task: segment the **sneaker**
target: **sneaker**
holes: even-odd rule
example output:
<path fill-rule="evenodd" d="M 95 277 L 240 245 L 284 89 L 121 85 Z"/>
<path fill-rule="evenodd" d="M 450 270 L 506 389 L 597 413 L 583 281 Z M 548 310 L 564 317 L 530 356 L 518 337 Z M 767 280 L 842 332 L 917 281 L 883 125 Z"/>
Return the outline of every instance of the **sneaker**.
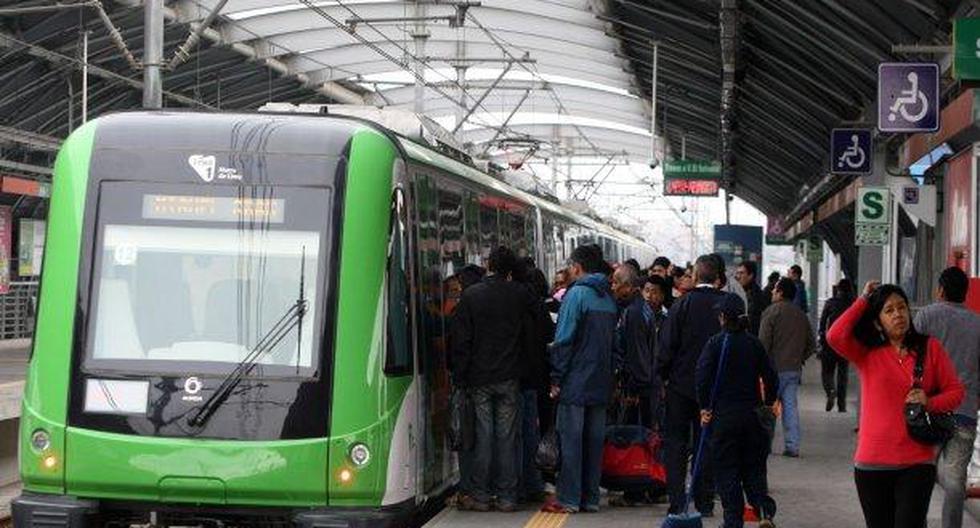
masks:
<path fill-rule="evenodd" d="M 457 509 L 464 511 L 488 512 L 491 508 L 489 503 L 479 501 L 469 496 L 462 496 L 457 502 Z"/>
<path fill-rule="evenodd" d="M 835 402 L 833 396 L 828 396 L 826 402 L 825 410 L 826 412 L 830 412 L 833 410 Z"/>
<path fill-rule="evenodd" d="M 600 510 L 598 505 L 586 505 L 581 511 L 585 513 L 598 513 Z"/>
<path fill-rule="evenodd" d="M 782 454 L 782 456 L 792 458 L 799 458 L 800 456 L 799 452 L 793 451 L 786 449 Z"/>
<path fill-rule="evenodd" d="M 502 501 L 497 501 L 495 504 L 495 509 L 500 512 L 509 513 L 516 512 L 518 508 L 516 504 L 512 502 Z"/>
<path fill-rule="evenodd" d="M 541 507 L 540 511 L 548 513 L 563 514 L 572 514 L 577 513 L 578 510 L 574 508 L 564 506 L 556 500 L 553 500 L 546 503 Z"/>

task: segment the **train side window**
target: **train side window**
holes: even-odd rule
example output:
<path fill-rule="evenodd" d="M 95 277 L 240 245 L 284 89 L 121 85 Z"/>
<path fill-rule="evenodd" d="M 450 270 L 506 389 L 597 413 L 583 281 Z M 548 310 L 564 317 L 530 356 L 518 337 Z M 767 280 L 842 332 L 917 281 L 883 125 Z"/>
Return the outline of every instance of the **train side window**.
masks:
<path fill-rule="evenodd" d="M 409 276 L 410 271 L 409 250 L 409 229 L 403 189 L 396 188 L 392 197 L 390 212 L 390 228 L 387 263 L 387 336 L 384 372 L 390 376 L 398 376 L 411 375 L 413 366 Z"/>

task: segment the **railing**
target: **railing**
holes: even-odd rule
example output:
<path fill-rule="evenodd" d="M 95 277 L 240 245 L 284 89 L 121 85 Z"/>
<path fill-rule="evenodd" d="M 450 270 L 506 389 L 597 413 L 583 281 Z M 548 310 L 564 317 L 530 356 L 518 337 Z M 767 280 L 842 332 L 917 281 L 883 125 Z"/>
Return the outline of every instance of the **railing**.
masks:
<path fill-rule="evenodd" d="M 38 285 L 38 281 L 24 281 L 20 282 L 11 282 L 9 293 L 0 295 L 0 340 L 27 338 L 32 337 L 34 326 L 34 317 L 36 312 Z"/>

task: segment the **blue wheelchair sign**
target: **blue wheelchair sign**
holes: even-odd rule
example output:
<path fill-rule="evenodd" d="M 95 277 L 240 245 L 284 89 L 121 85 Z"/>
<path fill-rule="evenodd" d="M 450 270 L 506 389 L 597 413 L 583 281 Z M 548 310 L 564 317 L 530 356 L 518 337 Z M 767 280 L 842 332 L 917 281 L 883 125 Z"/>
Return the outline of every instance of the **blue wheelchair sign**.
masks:
<path fill-rule="evenodd" d="M 855 174 L 866 175 L 872 172 L 873 147 L 871 129 L 832 129 L 831 142 L 830 172 L 840 174 Z"/>
<path fill-rule="evenodd" d="M 929 132 L 938 130 L 940 118 L 939 89 L 939 66 L 934 63 L 881 63 L 878 70 L 878 128 L 883 132 Z"/>

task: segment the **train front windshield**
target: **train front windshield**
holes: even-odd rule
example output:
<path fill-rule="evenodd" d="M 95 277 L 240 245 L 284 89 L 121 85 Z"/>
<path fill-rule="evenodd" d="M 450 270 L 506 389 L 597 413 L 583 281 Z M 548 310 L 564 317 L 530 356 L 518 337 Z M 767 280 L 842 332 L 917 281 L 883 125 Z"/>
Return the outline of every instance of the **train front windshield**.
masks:
<path fill-rule="evenodd" d="M 320 257 L 325 251 L 328 219 L 321 204 L 329 203 L 329 188 L 253 188 L 245 192 L 229 187 L 178 189 L 142 184 L 110 182 L 102 184 L 97 246 L 93 264 L 91 337 L 85 364 L 90 368 L 130 372 L 223 374 L 260 348 L 255 376 L 309 375 L 316 369 L 318 357 L 326 265 Z M 300 320 L 294 315 L 297 302 L 307 307 Z M 286 330 L 270 335 L 276 327 Z"/>

